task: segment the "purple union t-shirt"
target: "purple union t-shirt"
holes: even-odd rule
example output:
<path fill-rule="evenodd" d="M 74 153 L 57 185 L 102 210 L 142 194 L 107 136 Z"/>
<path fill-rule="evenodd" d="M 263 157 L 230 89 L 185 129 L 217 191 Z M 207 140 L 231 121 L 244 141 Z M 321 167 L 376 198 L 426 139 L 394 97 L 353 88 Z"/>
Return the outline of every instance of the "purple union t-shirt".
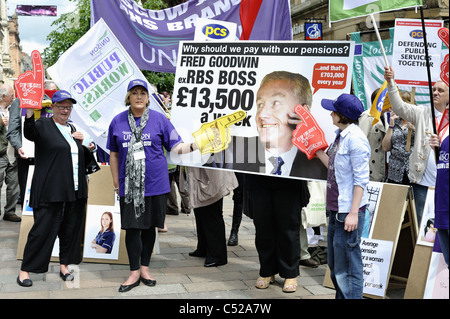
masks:
<path fill-rule="evenodd" d="M 146 166 L 145 177 L 145 196 L 149 196 L 158 195 L 170 192 L 170 188 L 167 163 L 163 147 L 169 151 L 177 144 L 183 141 L 170 121 L 162 114 L 150 109 L 149 118 L 142 134 L 142 139 L 145 152 L 145 162 Z M 119 196 L 124 197 L 125 170 L 125 166 L 128 149 L 128 144 L 131 138 L 131 129 L 128 122 L 128 109 L 114 117 L 109 127 L 108 138 L 106 147 L 111 151 L 119 153 Z M 135 118 L 137 127 L 139 126 L 141 117 Z"/>

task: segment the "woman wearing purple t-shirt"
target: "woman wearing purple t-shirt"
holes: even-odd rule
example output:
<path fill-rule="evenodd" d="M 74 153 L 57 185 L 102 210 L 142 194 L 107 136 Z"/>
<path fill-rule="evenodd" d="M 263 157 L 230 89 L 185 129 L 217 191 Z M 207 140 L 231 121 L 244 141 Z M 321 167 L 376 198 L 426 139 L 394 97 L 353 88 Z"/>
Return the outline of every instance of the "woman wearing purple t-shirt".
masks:
<path fill-rule="evenodd" d="M 154 286 L 157 282 L 149 275 L 149 264 L 155 240 L 155 228 L 163 228 L 166 208 L 166 194 L 170 192 L 170 186 L 164 149 L 181 154 L 190 152 L 197 148 L 195 144 L 184 143 L 169 120 L 163 114 L 148 108 L 149 102 L 149 94 L 146 82 L 138 79 L 130 82 L 125 100 L 125 104 L 129 109 L 115 116 L 110 125 L 108 134 L 107 147 L 110 151 L 110 167 L 115 190 L 120 198 L 121 227 L 127 231 L 125 240 L 130 266 L 130 275 L 126 282 L 119 287 L 119 292 L 126 292 L 139 285 L 140 281 L 149 286 Z"/>

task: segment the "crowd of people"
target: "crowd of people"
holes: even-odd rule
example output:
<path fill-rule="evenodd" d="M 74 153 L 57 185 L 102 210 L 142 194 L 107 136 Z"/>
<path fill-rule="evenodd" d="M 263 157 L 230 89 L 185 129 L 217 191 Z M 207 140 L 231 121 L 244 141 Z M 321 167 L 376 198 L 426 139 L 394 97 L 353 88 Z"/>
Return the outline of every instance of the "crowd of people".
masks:
<path fill-rule="evenodd" d="M 310 194 L 306 180 L 275 177 L 270 175 L 292 175 L 294 169 L 287 168 L 288 160 L 267 158 L 263 166 L 267 175 L 236 173 L 232 171 L 167 165 L 166 153 L 184 154 L 196 151 L 199 147 L 196 143 L 184 143 L 171 123 L 169 116 L 148 108 L 151 92 L 145 80 L 134 80 L 129 82 L 124 104 L 129 108 L 114 117 L 108 129 L 107 147 L 114 190 L 120 198 L 121 228 L 125 230 L 125 242 L 130 268 L 130 276 L 119 288 L 119 292 L 129 291 L 140 284 L 156 286 L 156 279 L 148 272 L 157 230 L 166 232 L 165 214 L 177 215 L 176 184 L 182 197 L 181 212 L 188 214 L 193 210 L 195 216 L 198 244 L 190 256 L 205 258 L 204 267 L 217 267 L 227 263 L 227 246 L 237 245 L 239 228 L 243 213 L 253 219 L 255 230 L 255 244 L 260 262 L 259 276 L 254 284 L 257 289 L 266 289 L 279 276 L 284 279 L 283 292 L 296 292 L 300 265 L 317 268 L 318 264 L 305 253 L 308 243 L 301 239 L 301 210 L 308 205 Z M 359 246 L 367 202 L 367 183 L 374 181 L 412 185 L 418 218 L 420 223 L 428 187 L 436 187 L 436 213 L 435 222 L 445 259 L 448 265 L 449 218 L 448 207 L 448 128 L 434 135 L 430 109 L 415 105 L 408 94 L 397 89 L 392 68 L 386 68 L 385 72 L 392 109 L 382 116 L 376 126 L 358 98 L 351 94 L 342 94 L 335 100 L 322 99 L 321 106 L 331 112 L 331 122 L 337 128 L 335 141 L 327 148 L 316 150 L 315 171 L 326 179 L 326 206 L 328 221 L 327 246 L 327 262 L 338 299 L 361 299 L 363 295 L 363 265 Z M 31 186 L 30 205 L 33 209 L 34 223 L 29 233 L 17 282 L 22 287 L 32 287 L 30 272 L 42 273 L 48 271 L 51 253 L 56 236 L 60 239 L 60 275 L 63 281 L 73 280 L 73 275 L 68 269 L 68 264 L 79 264 L 82 260 L 81 247 L 86 210 L 87 192 L 86 164 L 95 146 L 87 135 L 70 122 L 70 115 L 77 102 L 67 91 L 57 90 L 51 95 L 51 117 L 40 116 L 37 120 L 33 109 L 27 109 L 22 130 L 18 98 L 15 102 L 13 89 L 3 84 L 0 88 L 0 187 L 4 179 L 7 185 L 4 219 L 13 222 L 21 221 L 15 213 L 15 204 L 23 198 L 24 182 L 19 176 L 26 176 L 29 162 L 19 165 L 19 161 L 27 161 L 22 149 L 21 133 L 36 146 L 33 161 L 35 168 Z M 288 138 L 301 119 L 292 111 L 298 103 L 309 109 L 312 101 L 303 95 L 311 95 L 311 87 L 305 90 L 302 77 L 280 72 L 269 76 L 259 88 L 257 117 L 259 138 L 263 145 L 283 145 L 270 140 L 274 136 L 263 122 L 276 115 L 285 125 Z M 437 81 L 432 89 L 437 127 L 448 114 L 449 91 L 445 83 Z M 223 197 L 233 192 L 234 205 L 231 232 L 227 243 L 223 215 Z M 268 106 L 279 91 L 286 92 L 278 102 L 280 106 L 276 114 Z M 291 163 L 299 157 L 298 150 L 287 144 L 283 152 L 292 154 Z M 170 96 L 161 96 L 161 105 L 170 111 Z M 104 249 L 95 240 L 91 244 L 98 249 Z M 104 231 L 110 229 L 106 214 Z M 13 121 L 21 124 L 12 126 Z"/>

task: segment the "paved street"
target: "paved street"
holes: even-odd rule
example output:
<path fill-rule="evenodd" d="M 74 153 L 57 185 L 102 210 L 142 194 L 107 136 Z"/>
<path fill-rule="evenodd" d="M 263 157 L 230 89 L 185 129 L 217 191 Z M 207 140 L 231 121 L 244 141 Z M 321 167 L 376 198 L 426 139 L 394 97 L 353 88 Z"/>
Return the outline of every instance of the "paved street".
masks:
<path fill-rule="evenodd" d="M 2 216 L 0 220 L 0 299 L 9 298 L 31 299 L 126 298 L 193 299 L 334 299 L 334 290 L 322 286 L 327 265 L 322 265 L 314 269 L 300 266 L 299 286 L 295 293 L 288 294 L 282 292 L 283 279 L 277 277 L 276 282 L 267 289 L 261 290 L 254 287 L 259 267 L 258 258 L 254 243 L 254 227 L 252 221 L 244 216 L 239 233 L 239 245 L 232 247 L 228 246 L 228 265 L 209 268 L 204 268 L 204 258 L 189 257 L 188 253 L 194 250 L 197 242 L 194 217 L 192 212 L 190 215 L 181 214 L 177 216 L 168 215 L 166 220 L 169 231 L 158 235 L 160 254 L 154 255 L 150 264 L 151 273 L 158 283 L 155 287 L 148 287 L 143 284 L 126 293 L 119 293 L 118 288 L 129 275 L 128 265 L 118 265 L 103 263 L 83 263 L 73 268 L 75 277 L 75 282 L 65 283 L 59 278 L 59 263 L 52 263 L 47 274 L 32 274 L 33 286 L 29 288 L 20 287 L 16 282 L 21 261 L 16 259 L 16 255 L 20 224 L 4 221 Z M 231 226 L 233 202 L 230 195 L 224 199 L 224 216 L 228 237 Z M 402 290 L 388 292 L 388 298 L 403 299 Z M 2 194 L 2 210 L 4 205 L 4 188 Z M 321 242 L 321 247 L 326 244 Z"/>

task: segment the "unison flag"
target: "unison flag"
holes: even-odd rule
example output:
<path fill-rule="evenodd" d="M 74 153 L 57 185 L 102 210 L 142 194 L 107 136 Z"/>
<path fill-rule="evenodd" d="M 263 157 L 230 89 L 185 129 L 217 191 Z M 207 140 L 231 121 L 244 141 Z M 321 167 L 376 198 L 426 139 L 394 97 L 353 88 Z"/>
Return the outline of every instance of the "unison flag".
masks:
<path fill-rule="evenodd" d="M 346 19 L 364 16 L 375 13 L 402 9 L 411 7 L 422 6 L 424 0 L 329 0 L 329 12 L 330 22 L 335 22 Z"/>
<path fill-rule="evenodd" d="M 83 129 L 93 138 L 94 142 L 105 151 L 109 125 L 114 116 L 128 108 L 123 104 L 129 82 L 134 79 L 138 79 L 146 81 L 145 77 L 108 27 L 101 19 L 82 37 L 58 59 L 57 63 L 48 68 L 48 72 L 59 88 L 70 92 L 77 102 L 77 106 L 72 110 L 71 117 L 75 124 Z M 163 113 L 160 105 L 151 94 L 150 103 L 150 108 Z"/>
<path fill-rule="evenodd" d="M 384 81 L 383 85 L 382 85 L 377 94 L 373 102 L 370 110 L 370 114 L 374 119 L 371 125 L 375 125 L 379 120 L 381 115 L 381 112 L 391 107 L 390 101 L 387 92 L 387 81 Z"/>
<path fill-rule="evenodd" d="M 161 72 L 175 73 L 179 45 L 180 41 L 189 41 L 194 39 L 196 22 L 197 18 L 211 19 L 232 22 L 238 25 L 236 37 L 240 38 L 243 29 L 242 20 L 245 26 L 246 40 L 292 40 L 292 29 L 289 4 L 289 0 L 243 0 L 247 6 L 240 15 L 241 0 L 217 0 L 213 1 L 197 0 L 190 0 L 173 7 L 161 10 L 150 10 L 142 8 L 134 0 L 91 0 L 91 23 L 93 24 L 102 18 L 113 32 L 140 69 Z M 253 15 L 249 16 L 246 9 L 251 9 Z"/>

